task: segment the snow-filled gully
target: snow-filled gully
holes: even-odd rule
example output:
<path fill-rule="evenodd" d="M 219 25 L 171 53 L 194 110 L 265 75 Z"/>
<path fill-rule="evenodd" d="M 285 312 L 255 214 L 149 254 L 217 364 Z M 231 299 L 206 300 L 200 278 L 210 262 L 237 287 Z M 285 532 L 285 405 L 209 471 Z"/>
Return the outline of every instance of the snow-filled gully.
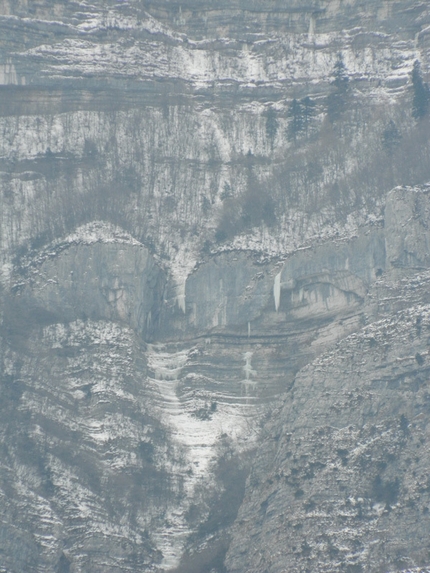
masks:
<path fill-rule="evenodd" d="M 246 448 L 251 443 L 255 429 L 250 420 L 256 415 L 256 405 L 232 396 L 220 395 L 221 402 L 209 418 L 202 419 L 195 415 L 197 403 L 192 394 L 180 396 L 177 388 L 186 375 L 184 369 L 188 362 L 189 367 L 192 348 L 178 350 L 161 344 L 148 345 L 147 354 L 149 377 L 148 382 L 153 388 L 156 407 L 161 420 L 171 435 L 171 441 L 179 446 L 185 457 L 181 473 L 184 496 L 180 506 L 171 507 L 167 512 L 163 527 L 155 531 L 152 537 L 163 556 L 161 566 L 165 571 L 178 566 L 188 536 L 191 532 L 185 517 L 198 485 L 208 488 L 212 486 L 211 467 L 217 459 L 217 447 L 222 436 L 229 435 L 239 451 Z M 257 373 L 250 368 L 250 356 L 246 355 L 244 369 L 247 383 L 250 375 L 254 377 Z M 169 463 L 167 459 L 162 463 Z M 243 385 L 243 380 L 238 383 Z"/>

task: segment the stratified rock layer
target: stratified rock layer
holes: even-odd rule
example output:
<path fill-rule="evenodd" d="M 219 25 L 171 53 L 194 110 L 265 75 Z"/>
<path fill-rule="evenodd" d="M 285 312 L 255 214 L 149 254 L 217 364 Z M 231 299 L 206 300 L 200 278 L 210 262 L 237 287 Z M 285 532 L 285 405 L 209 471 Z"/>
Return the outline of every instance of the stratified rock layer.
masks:
<path fill-rule="evenodd" d="M 411 123 L 410 73 L 417 57 L 427 73 L 430 13 L 425 2 L 285 1 L 241 2 L 164 1 L 78 2 L 6 0 L 0 3 L 0 493 L 0 573 L 224 572 L 347 571 L 399 571 L 430 562 L 425 536 L 428 528 L 427 341 L 429 290 L 429 210 L 427 122 Z M 343 65 L 349 86 L 342 118 L 328 117 L 328 103 L 337 90 L 333 73 Z M 291 133 L 291 103 L 309 96 L 314 110 L 301 136 Z M 398 137 L 385 138 L 392 121 Z M 393 186 L 416 181 L 416 187 Z"/>
<path fill-rule="evenodd" d="M 377 322 L 338 344 L 335 351 L 324 355 L 299 373 L 281 408 L 266 427 L 266 436 L 255 459 L 227 559 L 227 571 L 242 572 L 319 571 L 324 572 L 405 570 L 411 565 L 424 565 L 430 560 L 428 539 L 430 492 L 428 477 L 429 442 L 428 425 L 429 394 L 428 335 L 430 327 L 428 304 L 399 312 L 388 319 Z"/>

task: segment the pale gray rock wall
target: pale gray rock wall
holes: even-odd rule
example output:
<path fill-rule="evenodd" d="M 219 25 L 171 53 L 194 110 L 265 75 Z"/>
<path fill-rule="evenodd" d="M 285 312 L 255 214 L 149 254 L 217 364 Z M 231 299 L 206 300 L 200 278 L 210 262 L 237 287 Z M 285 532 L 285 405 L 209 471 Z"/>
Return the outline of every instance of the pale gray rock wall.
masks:
<path fill-rule="evenodd" d="M 362 263 L 358 266 L 361 277 L 379 269 L 378 278 L 372 277 L 364 305 L 366 320 L 374 316 L 387 317 L 342 340 L 335 349 L 307 366 L 296 375 L 291 389 L 285 396 L 283 405 L 265 426 L 265 438 L 259 449 L 250 477 L 226 561 L 228 571 L 272 572 L 288 570 L 301 571 L 406 571 L 408 567 L 427 564 L 429 551 L 427 541 L 429 493 L 427 485 L 428 434 L 427 430 L 428 388 L 428 304 L 427 187 L 419 188 L 397 188 L 388 194 L 383 232 L 379 234 L 377 256 L 372 250 L 356 251 L 375 263 L 366 272 Z M 317 257 L 316 265 L 324 266 L 323 257 Z M 384 242 L 388 249 L 385 261 Z"/>
<path fill-rule="evenodd" d="M 227 560 L 227 570 L 232 572 L 325 571 L 329 572 L 406 570 L 407 566 L 428 564 L 429 491 L 428 484 L 428 306 L 418 306 L 364 329 L 361 334 L 348 336 L 335 350 L 303 369 L 295 379 L 293 389 L 286 395 L 283 407 L 273 415 L 249 478 L 244 502 L 240 510 Z"/>
<path fill-rule="evenodd" d="M 293 571 L 319 567 L 328 573 L 405 569 L 403 558 L 424 563 L 427 496 L 426 417 L 426 311 L 418 306 L 429 302 L 427 189 L 423 187 L 387 189 L 406 177 L 392 159 L 390 183 L 375 188 L 372 172 L 378 171 L 383 129 L 394 118 L 406 141 L 409 136 L 410 72 L 417 56 L 427 71 L 429 10 L 425 3 L 412 1 L 225 2 L 90 2 L 0 0 L 0 315 L 2 320 L 0 343 L 0 500 L 4 518 L 0 529 L 1 573 L 221 572 L 233 530 L 227 565 L 232 571 L 281 572 L 287 562 Z M 222 244 L 215 233 L 230 200 L 239 213 L 253 183 L 275 206 L 272 223 L 234 229 L 238 233 Z M 324 123 L 326 99 L 341 52 L 354 94 L 345 127 L 350 153 L 345 154 L 337 131 Z M 310 95 L 316 100 L 317 114 L 309 139 L 297 146 L 287 138 L 290 100 Z M 308 364 L 349 335 L 366 327 L 363 335 L 349 338 L 319 363 Z M 373 328 L 370 323 L 411 306 L 415 308 Z M 268 133 L 268 110 L 275 112 L 277 131 Z M 416 172 L 407 166 L 407 177 L 422 181 L 427 171 Z M 322 130 L 323 147 L 315 147 L 311 136 Z M 343 190 L 336 185 L 351 173 L 358 173 Z M 300 149 L 314 149 L 300 166 Z M 283 409 L 270 413 L 285 398 Z"/>
<path fill-rule="evenodd" d="M 253 255 L 234 252 L 212 257 L 209 262 L 201 265 L 187 278 L 183 298 L 177 305 L 182 304 L 187 323 L 187 330 L 204 333 L 212 330 L 231 331 L 241 335 L 249 333 L 270 335 L 270 320 L 276 324 L 276 334 L 281 334 L 291 328 L 291 323 L 301 318 L 319 318 L 336 314 L 342 306 L 363 304 L 369 286 L 385 271 L 386 261 L 384 232 L 376 226 L 362 231 L 355 239 L 305 249 L 292 255 L 283 263 L 262 263 Z M 398 230 L 390 228 L 390 233 L 395 235 Z"/>
<path fill-rule="evenodd" d="M 404 214 L 413 209 L 417 198 L 426 198 L 423 188 L 398 189 L 389 196 L 384 227 L 364 227 L 357 238 L 297 252 L 282 263 L 264 262 L 244 253 L 226 253 L 212 258 L 188 277 L 182 294 L 144 247 L 120 230 L 99 226 L 82 228 L 65 241 L 50 245 L 35 258 L 24 256 L 21 261 L 21 276 L 11 274 L 15 288 L 7 295 L 4 325 L 8 343 L 3 355 L 5 404 L 19 403 L 18 425 L 23 415 L 34 421 L 27 446 L 15 437 L 6 452 L 24 478 L 10 486 L 5 468 L 5 487 L 25 488 L 28 494 L 15 503 L 28 505 L 28 519 L 21 527 L 22 542 L 37 560 L 17 554 L 5 529 L 11 568 L 56 567 L 62 558 L 78 571 L 98 570 L 119 571 L 135 562 L 146 570 L 176 567 L 188 543 L 202 543 L 216 531 L 216 559 L 222 561 L 234 515 L 225 523 L 213 513 L 212 502 L 238 509 L 242 494 L 237 490 L 234 504 L 227 494 L 236 478 L 242 486 L 248 469 L 236 461 L 221 472 L 227 459 L 253 448 L 271 402 L 286 392 L 292 410 L 275 414 L 284 430 L 316 416 L 332 417 L 334 387 L 324 401 L 304 384 L 301 403 L 293 401 L 305 374 L 296 372 L 337 341 L 362 328 L 375 315 L 394 311 L 397 304 L 381 302 L 375 293 L 390 290 L 399 293 L 398 269 L 395 263 L 404 250 L 400 241 L 397 255 L 391 242 L 391 260 L 386 260 L 386 237 L 403 236 Z M 97 547 L 104 548 L 99 529 L 117 521 L 107 497 L 112 496 L 122 512 L 136 497 L 146 504 L 138 521 L 130 513 L 125 524 L 124 539 L 135 538 L 135 548 L 110 545 L 110 553 L 101 560 Z M 77 483 L 83 483 L 82 499 L 96 508 L 101 521 L 97 525 L 87 520 L 82 530 L 83 541 L 69 531 L 75 510 L 62 475 L 66 472 L 62 455 L 73 460 L 67 472 L 77 473 Z M 258 485 L 277 454 L 265 440 L 259 449 L 240 516 L 265 503 Z M 227 562 L 232 571 L 261 570 L 263 562 L 247 549 L 247 562 L 236 546 L 248 547 L 246 519 L 239 517 Z M 249 539 L 257 537 L 265 547 L 284 547 L 280 511 L 266 514 L 277 522 L 266 525 L 265 517 L 250 518 L 256 529 L 249 532 Z M 352 542 L 345 533 L 349 549 L 339 548 L 329 536 L 326 570 L 341 571 L 346 565 L 368 567 L 352 556 Z M 318 559 L 302 538 L 270 562 L 273 572 L 287 559 L 300 571 L 302 557 Z M 398 487 L 389 474 L 371 476 L 376 503 L 364 506 L 373 519 L 388 494 L 383 487 Z M 79 427 L 87 415 L 92 422 L 81 425 L 79 442 L 89 442 L 97 453 L 86 474 L 86 454 L 60 425 Z M 45 532 L 46 540 L 52 535 L 56 543 L 41 540 L 31 546 L 32 523 L 45 520 L 46 512 L 55 514 Z M 369 563 L 396 565 L 391 556 L 404 549 L 400 539 L 384 552 L 372 554 Z M 104 463 L 108 443 L 116 468 L 122 458 L 127 459 L 102 492 L 98 485 L 109 473 Z M 345 411 L 344 423 L 357 426 L 344 450 L 353 447 L 353 440 L 369 431 Z M 407 217 L 409 235 L 420 237 L 424 217 Z M 150 439 L 143 438 L 148 430 L 135 428 L 142 420 L 135 408 L 144 408 L 151 421 Z M 302 499 L 302 480 L 310 479 L 306 468 L 293 482 L 293 500 Z M 338 370 L 338 380 L 347 397 L 359 395 L 351 408 L 362 402 L 358 389 L 350 390 Z M 296 458 L 306 454 L 311 439 L 306 432 L 296 445 Z M 339 350 L 339 365 L 349 351 L 354 358 L 349 371 L 364 374 L 356 365 L 354 351 Z M 365 549 L 376 525 L 361 531 L 360 546 Z M 350 489 L 369 490 L 358 469 L 357 484 L 352 479 Z M 280 487 L 275 508 L 290 504 L 288 496 Z M 3 427 L 4 436 L 18 431 L 7 415 Z M 315 447 L 321 456 L 329 455 L 330 437 L 327 447 L 318 442 Z M 329 558 L 338 552 L 344 553 L 338 569 Z M 380 407 L 365 406 L 366 415 L 379 416 Z M 162 494 L 153 490 L 152 474 L 163 488 Z M 318 459 L 310 462 L 313 474 L 324 463 Z M 426 251 L 419 241 L 415 258 L 407 258 L 409 263 Z M 388 409 L 396 407 L 385 394 L 384 403 Z M 145 348 L 141 339 L 159 341 Z M 397 295 L 407 306 L 409 293 Z M 341 420 L 325 424 L 342 429 Z M 25 450 L 34 452 L 32 460 L 25 460 Z M 57 428 L 54 442 L 50 437 L 51 427 Z M 160 509 L 157 495 L 162 495 L 165 505 Z M 403 269 L 403 273 L 416 270 L 414 264 Z M 120 386 L 128 383 L 133 380 L 134 390 Z M 417 314 L 417 332 L 424 331 Z M 190 553 L 182 563 L 193 563 Z M 411 353 L 410 362 L 422 361 Z M 373 338 L 365 338 L 373 350 Z M 141 471 L 143 481 L 134 483 Z M 318 524 L 311 530 L 319 536 Z M 369 370 L 375 363 L 368 357 Z M 402 198 L 396 207 L 396 193 Z"/>
<path fill-rule="evenodd" d="M 57 253 L 50 252 L 42 263 L 28 269 L 29 278 L 23 277 L 16 288 L 20 293 L 14 298 L 18 305 L 31 308 L 44 310 L 60 321 L 70 322 L 80 318 L 90 318 L 94 320 L 107 320 L 128 325 L 147 340 L 151 338 L 151 334 L 156 328 L 163 299 L 166 277 L 143 245 L 97 242 L 93 244 L 77 244 L 68 246 Z"/>
<path fill-rule="evenodd" d="M 385 211 L 387 258 L 391 266 L 400 268 L 409 267 L 419 269 L 428 268 L 430 261 L 430 238 L 429 229 L 430 213 L 429 188 L 425 186 L 414 188 L 397 188 L 388 193 Z"/>

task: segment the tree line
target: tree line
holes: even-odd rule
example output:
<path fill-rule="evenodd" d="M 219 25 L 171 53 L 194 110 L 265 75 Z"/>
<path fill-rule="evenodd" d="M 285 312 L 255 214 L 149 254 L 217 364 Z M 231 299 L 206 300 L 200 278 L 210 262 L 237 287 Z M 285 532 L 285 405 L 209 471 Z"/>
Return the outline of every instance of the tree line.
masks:
<path fill-rule="evenodd" d="M 317 105 L 316 101 L 309 96 L 299 99 L 294 98 L 289 105 L 287 112 L 288 123 L 286 134 L 288 141 L 296 143 L 303 138 L 307 139 L 311 132 L 312 121 L 319 110 L 324 112 L 330 124 L 338 123 L 347 111 L 352 93 L 347 69 L 341 55 L 339 55 L 332 72 L 331 90 L 324 103 L 322 111 Z M 412 88 L 412 100 L 411 115 L 418 122 L 428 114 L 430 105 L 430 88 L 423 78 L 420 62 L 416 60 L 411 74 Z M 400 134 L 392 119 L 388 124 L 383 134 L 383 146 L 388 151 L 392 151 L 400 141 Z M 279 128 L 279 124 L 274 108 L 270 108 L 266 113 L 266 134 L 273 151 L 275 138 Z"/>

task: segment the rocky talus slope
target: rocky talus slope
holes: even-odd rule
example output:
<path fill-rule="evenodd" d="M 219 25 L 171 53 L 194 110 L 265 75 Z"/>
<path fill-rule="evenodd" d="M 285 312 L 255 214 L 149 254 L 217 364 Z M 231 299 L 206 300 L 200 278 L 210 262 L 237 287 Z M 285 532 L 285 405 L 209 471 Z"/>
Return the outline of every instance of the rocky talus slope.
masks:
<path fill-rule="evenodd" d="M 151 573 L 424 572 L 429 564 L 428 342 L 430 323 L 430 151 L 428 118 L 412 121 L 411 69 L 418 58 L 425 79 L 428 70 L 430 12 L 426 3 L 415 1 L 266 0 L 259 2 L 125 0 L 121 1 L 0 0 L 0 573 Z M 312 102 L 306 126 L 292 132 L 292 101 Z M 339 101 L 335 72 L 341 68 L 346 89 L 335 115 L 330 102 Z"/>

